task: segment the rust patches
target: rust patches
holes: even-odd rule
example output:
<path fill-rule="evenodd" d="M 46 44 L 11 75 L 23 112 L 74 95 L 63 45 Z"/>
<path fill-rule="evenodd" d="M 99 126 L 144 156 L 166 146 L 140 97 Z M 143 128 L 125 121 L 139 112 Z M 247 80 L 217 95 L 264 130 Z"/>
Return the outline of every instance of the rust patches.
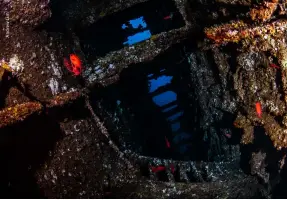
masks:
<path fill-rule="evenodd" d="M 258 6 L 256 6 L 250 10 L 250 13 L 249 13 L 252 20 L 257 21 L 264 22 L 270 19 L 272 16 L 278 5 L 278 0 L 273 0 L 269 1 L 264 1 Z"/>
<path fill-rule="evenodd" d="M 24 120 L 31 115 L 35 113 L 41 114 L 40 113 L 42 112 L 43 108 L 43 107 L 40 103 L 36 102 L 29 102 L 27 103 L 19 104 L 13 107 L 10 107 L 0 111 L 0 128 L 11 125 L 17 122 L 23 121 Z"/>
<path fill-rule="evenodd" d="M 248 126 L 243 128 L 243 133 L 245 134 L 243 134 L 241 139 L 241 143 L 247 145 L 245 144 L 249 144 L 253 142 L 254 140 L 254 127 L 252 126 Z"/>
<path fill-rule="evenodd" d="M 253 27 L 252 27 L 248 25 L 242 21 L 238 21 L 227 24 L 216 26 L 211 27 L 204 30 L 206 37 L 211 40 L 218 44 L 224 44 L 229 42 L 236 43 L 237 43 L 244 39 L 250 39 L 250 40 L 256 37 L 260 37 L 268 39 L 268 37 L 273 36 L 275 37 L 280 35 L 280 34 L 284 33 L 287 27 L 287 20 L 283 19 L 282 20 L 278 20 L 264 25 L 264 26 L 260 25 Z"/>
<path fill-rule="evenodd" d="M 6 108 L 0 111 L 0 128 L 1 128 L 15 124 L 15 123 L 20 122 L 26 119 L 33 114 L 40 114 L 44 111 L 44 107 L 41 103 L 37 102 L 26 102 L 28 103 L 19 104 L 13 107 Z M 64 93 L 57 96 L 52 99 L 46 101 L 47 103 L 46 108 L 47 106 L 47 114 L 49 114 L 49 109 L 56 107 L 61 107 L 67 104 L 71 103 L 77 99 L 81 96 L 81 92 L 79 91 L 74 91 L 76 92 Z"/>
<path fill-rule="evenodd" d="M 57 107 L 60 106 L 60 107 L 72 102 L 73 101 L 77 99 L 81 96 L 82 93 L 79 91 L 73 91 L 75 92 L 63 93 L 58 95 L 48 101 L 47 108 Z"/>

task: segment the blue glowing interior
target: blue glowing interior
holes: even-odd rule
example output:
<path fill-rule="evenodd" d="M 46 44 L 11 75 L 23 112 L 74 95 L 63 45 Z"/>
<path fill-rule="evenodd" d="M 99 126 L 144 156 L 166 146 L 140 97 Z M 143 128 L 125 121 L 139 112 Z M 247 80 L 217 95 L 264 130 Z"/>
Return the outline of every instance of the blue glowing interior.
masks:
<path fill-rule="evenodd" d="M 154 97 L 153 98 L 154 103 L 160 107 L 161 107 L 174 101 L 176 101 L 177 97 L 177 94 L 175 92 L 171 91 L 167 91 L 165 92 L 160 94 Z"/>
<path fill-rule="evenodd" d="M 120 27 L 124 30 L 133 29 L 139 29 L 140 32 L 134 34 L 130 36 L 128 36 L 127 41 L 126 41 L 122 44 L 127 45 L 133 45 L 140 42 L 144 41 L 150 38 L 152 34 L 151 34 L 150 30 L 143 30 L 147 28 L 147 25 L 145 21 L 143 16 L 141 16 L 141 17 L 130 20 L 129 21 L 127 24 L 122 24 L 122 27 Z"/>
<path fill-rule="evenodd" d="M 174 134 L 173 140 L 171 142 L 174 144 L 180 144 L 182 140 L 187 140 L 191 138 L 191 134 L 189 134 L 181 130 L 181 124 L 180 120 L 176 120 L 185 112 L 181 111 L 176 112 L 176 113 L 166 117 L 167 121 L 171 122 L 170 126 L 172 131 Z M 170 103 L 175 102 L 177 99 L 177 95 L 175 92 L 171 91 L 166 91 L 162 93 L 153 97 L 153 101 L 157 106 L 161 107 L 169 104 Z M 171 84 L 172 78 L 174 77 L 170 76 L 163 75 L 155 79 L 150 79 L 149 82 L 149 92 L 152 93 L 159 89 L 161 87 Z M 177 109 L 178 105 L 172 105 L 168 107 L 161 110 L 164 114 L 175 109 Z M 185 144 L 180 146 L 179 151 L 181 153 L 185 153 L 189 148 L 189 144 Z M 152 78 L 153 74 L 150 74 L 149 73 L 148 77 Z"/>
<path fill-rule="evenodd" d="M 167 76 L 163 75 L 156 79 L 153 79 L 149 80 L 150 86 L 150 87 L 149 91 L 152 92 L 156 91 L 159 87 L 166 86 L 164 85 L 170 84 L 173 77 L 171 76 Z"/>

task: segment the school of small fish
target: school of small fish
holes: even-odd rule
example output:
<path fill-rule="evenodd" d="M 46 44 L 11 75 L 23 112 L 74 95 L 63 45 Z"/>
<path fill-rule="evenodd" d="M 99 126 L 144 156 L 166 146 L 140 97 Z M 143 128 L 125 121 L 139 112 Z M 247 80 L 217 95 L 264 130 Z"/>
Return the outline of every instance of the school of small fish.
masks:
<path fill-rule="evenodd" d="M 166 167 L 164 166 L 155 166 L 157 167 L 153 166 L 151 168 L 152 172 L 156 173 L 159 172 L 167 170 L 166 169 Z M 175 170 L 175 168 L 173 164 L 171 164 L 170 167 L 171 172 L 174 174 Z"/>

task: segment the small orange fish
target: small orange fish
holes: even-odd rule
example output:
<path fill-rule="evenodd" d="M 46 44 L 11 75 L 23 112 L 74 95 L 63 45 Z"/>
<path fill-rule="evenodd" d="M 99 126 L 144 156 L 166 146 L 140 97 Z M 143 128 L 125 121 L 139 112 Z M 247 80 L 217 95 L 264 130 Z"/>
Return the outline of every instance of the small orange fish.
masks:
<path fill-rule="evenodd" d="M 170 145 L 170 143 L 166 137 L 165 136 L 165 140 L 167 148 L 168 148 L 172 147 Z"/>
<path fill-rule="evenodd" d="M 270 64 L 270 67 L 278 69 L 280 69 L 280 67 L 275 64 L 271 63 L 273 64 Z"/>
<path fill-rule="evenodd" d="M 174 164 L 171 164 L 170 167 L 172 173 L 174 174 L 175 170 Z"/>
<path fill-rule="evenodd" d="M 80 59 L 77 55 L 73 54 L 70 54 L 70 60 L 72 64 L 73 65 L 77 68 L 82 68 L 82 64 Z"/>
<path fill-rule="evenodd" d="M 82 71 L 82 65 L 81 61 L 78 56 L 77 56 L 74 54 L 70 54 L 70 61 L 69 63 L 68 59 L 64 58 L 64 66 L 71 72 L 76 76 L 80 75 Z"/>
<path fill-rule="evenodd" d="M 167 16 L 162 19 L 166 20 L 171 19 L 171 16 Z"/>
<path fill-rule="evenodd" d="M 260 102 L 256 102 L 255 106 L 256 108 L 256 112 L 259 118 L 261 118 L 262 114 L 262 111 Z"/>
<path fill-rule="evenodd" d="M 152 172 L 157 173 L 155 172 L 164 171 L 166 168 L 164 166 L 160 166 L 154 167 L 155 166 L 151 167 Z"/>
<path fill-rule="evenodd" d="M 174 18 L 173 17 L 173 13 L 169 14 L 171 15 L 166 16 L 162 19 L 167 20 Z"/>

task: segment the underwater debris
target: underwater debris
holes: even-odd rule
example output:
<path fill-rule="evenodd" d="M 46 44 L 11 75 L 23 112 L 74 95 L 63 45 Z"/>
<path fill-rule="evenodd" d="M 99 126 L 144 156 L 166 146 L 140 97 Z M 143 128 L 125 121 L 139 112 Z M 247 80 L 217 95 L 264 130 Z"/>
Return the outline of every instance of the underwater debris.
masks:
<path fill-rule="evenodd" d="M 41 103 L 37 102 L 26 102 L 28 103 L 19 104 L 13 107 L 6 108 L 0 111 L 0 128 L 2 128 L 6 126 L 15 124 L 16 123 L 24 120 L 33 114 L 41 114 L 43 111 L 44 107 Z M 70 103 L 72 103 L 80 97 L 82 93 L 79 91 L 74 91 L 76 92 L 63 93 L 51 99 L 44 101 L 48 104 L 46 106 L 47 110 L 47 114 L 49 114 L 49 109 L 56 107 L 61 107 Z"/>
<path fill-rule="evenodd" d="M 218 26 L 211 27 L 209 28 L 205 28 L 204 32 L 205 32 L 207 38 L 208 38 L 214 41 L 215 43 L 220 44 L 230 42 L 238 42 L 244 38 L 248 37 L 248 32 L 246 32 L 247 30 L 248 25 L 243 22 L 244 21 L 238 20 L 240 21 L 235 21 L 231 23 Z"/>
<path fill-rule="evenodd" d="M 285 126 L 281 125 L 275 118 L 277 116 L 285 116 L 285 104 L 282 98 L 282 93 L 278 93 L 279 88 L 280 86 L 276 84 L 276 80 L 275 76 L 277 72 L 269 67 L 270 65 L 266 59 L 265 54 L 254 52 L 252 53 L 244 53 L 238 56 L 238 62 L 237 71 L 234 76 L 234 87 L 237 91 L 238 98 L 242 101 L 242 111 L 239 112 L 235 121 L 234 126 L 243 130 L 243 134 L 241 140 L 241 144 L 248 144 L 253 143 L 254 137 L 254 128 L 259 126 L 263 128 L 265 132 L 273 142 L 274 146 L 278 149 L 285 147 L 284 139 L 282 139 Z M 262 104 L 264 107 L 264 112 L 262 112 Z M 254 101 L 256 102 L 254 109 Z"/>
<path fill-rule="evenodd" d="M 0 63 L 0 83 L 1 85 L 2 78 L 5 73 L 6 70 L 12 72 L 12 70 L 7 63 L 3 62 L 5 61 L 3 59 Z"/>
<path fill-rule="evenodd" d="M 56 96 L 52 99 L 48 101 L 47 108 L 58 107 L 58 106 L 60 107 L 67 104 L 72 102 L 80 97 L 83 94 L 79 91 L 75 91 L 73 92 L 63 93 Z"/>
<path fill-rule="evenodd" d="M 49 64 L 48 68 L 51 69 L 52 69 L 53 73 L 53 75 L 57 77 L 57 78 L 61 78 L 62 77 L 62 73 L 57 60 L 54 53 L 53 52 L 48 46 L 44 46 L 44 48 L 50 56 Z"/>
<path fill-rule="evenodd" d="M 1 84 L 2 78 L 5 72 L 5 69 L 4 69 L 0 67 L 0 86 Z"/>
<path fill-rule="evenodd" d="M 24 65 L 23 61 L 19 59 L 19 58 L 15 53 L 10 59 L 8 63 L 3 59 L 2 58 L 1 64 L 0 62 L 2 68 L 6 69 L 8 71 L 12 72 L 16 74 L 23 71 L 24 67 Z"/>
<path fill-rule="evenodd" d="M 254 127 L 258 126 L 262 126 L 264 130 L 266 135 L 268 135 L 272 142 L 274 146 L 277 150 L 281 150 L 283 148 L 287 148 L 287 130 L 286 128 L 281 126 L 274 118 L 274 117 L 268 114 L 264 114 L 261 121 L 260 122 L 254 118 L 254 119 L 248 117 L 241 114 L 240 113 L 235 121 L 236 125 L 237 128 L 241 128 L 243 129 L 243 133 L 241 141 L 242 144 L 249 144 L 253 143 L 254 139 Z"/>
<path fill-rule="evenodd" d="M 260 126 L 265 130 L 266 135 L 268 135 L 274 143 L 274 146 L 279 143 L 274 135 L 275 131 L 269 128 L 276 124 L 276 130 L 283 130 L 284 128 L 275 120 L 275 116 L 282 116 L 285 112 L 285 104 L 282 98 L 282 93 L 278 93 L 279 87 L 280 87 L 276 82 L 276 76 L 277 70 L 273 70 L 270 66 L 269 60 L 267 58 L 264 53 L 254 52 L 249 53 L 243 53 L 237 57 L 237 68 L 234 77 L 234 87 L 237 92 L 238 100 L 242 101 L 241 111 L 237 115 L 234 126 L 243 130 L 243 134 L 241 140 L 241 144 L 249 144 L 253 142 L 254 138 L 254 128 Z M 264 112 L 262 112 L 262 106 L 264 106 Z"/>
<path fill-rule="evenodd" d="M 205 33 L 208 38 L 216 43 L 216 45 L 226 44 L 230 42 L 235 43 L 239 43 L 241 40 L 243 49 L 256 52 L 262 51 L 271 53 L 272 56 L 276 58 L 281 69 L 281 78 L 283 89 L 285 96 L 285 102 L 287 102 L 287 79 L 284 77 L 287 77 L 287 45 L 285 40 L 285 36 L 287 24 L 287 19 L 281 19 L 270 23 L 264 24 L 259 25 L 252 27 L 246 24 L 242 21 L 232 22 L 232 23 L 220 25 L 205 29 Z M 275 66 L 271 64 L 272 67 L 276 67 Z"/>
<path fill-rule="evenodd" d="M 264 1 L 258 6 L 256 6 L 250 10 L 250 15 L 252 20 L 257 21 L 257 20 L 263 22 L 264 22 L 270 19 L 272 15 L 276 9 L 278 5 L 278 0 L 273 0 L 269 1 Z"/>
<path fill-rule="evenodd" d="M 42 111 L 43 107 L 40 103 L 36 102 L 27 102 L 29 103 L 25 103 L 17 105 L 16 106 L 7 108 L 1 111 L 0 112 L 0 128 L 10 125 L 11 125 L 17 122 L 25 120 L 26 118 L 32 114 L 36 113 L 40 114 Z"/>
<path fill-rule="evenodd" d="M 286 10 L 287 2 L 285 1 L 284 1 L 280 3 L 279 6 L 279 14 L 282 15 L 286 14 Z"/>
<path fill-rule="evenodd" d="M 257 36 L 264 38 L 273 36 L 274 37 L 278 37 L 282 35 L 286 30 L 287 24 L 287 20 L 283 19 L 282 20 L 278 20 L 268 24 L 255 26 L 256 27 L 251 27 L 242 21 L 241 20 L 230 23 L 212 27 L 208 28 L 204 30 L 207 37 L 208 38 L 214 41 L 215 43 L 220 44 L 225 44 L 229 42 L 237 43 L 244 39 L 249 39 L 249 40 L 253 39 Z M 253 42 L 250 43 L 253 44 Z"/>
<path fill-rule="evenodd" d="M 252 0 L 231 0 L 233 1 L 227 0 L 215 0 L 215 2 L 220 3 L 224 3 L 230 5 L 240 5 L 247 6 L 251 6 L 252 2 Z"/>
<path fill-rule="evenodd" d="M 35 27 L 42 23 L 46 20 L 51 16 L 51 12 L 48 5 L 49 1 L 20 1 L 14 1 L 10 0 L 12 1 L 5 1 L 10 3 L 7 3 L 7 7 L 9 6 L 10 21 L 13 22 L 18 22 L 21 24 L 28 25 L 30 25 L 25 27 L 27 27 L 32 26 L 30 27 Z"/>
<path fill-rule="evenodd" d="M 252 175 L 256 175 L 258 177 L 262 180 L 265 182 L 263 183 L 268 183 L 269 178 L 269 174 L 270 173 L 266 172 L 267 163 L 265 161 L 267 156 L 265 152 L 258 151 L 260 152 L 254 152 L 251 154 L 250 165 L 250 172 Z"/>
<path fill-rule="evenodd" d="M 56 79 L 52 78 L 51 78 L 48 85 L 49 85 L 49 86 L 51 90 L 53 95 L 55 95 L 59 93 L 59 84 Z"/>
<path fill-rule="evenodd" d="M 254 127 L 252 126 L 247 126 L 243 128 L 243 134 L 241 139 L 241 143 L 244 144 L 249 144 L 253 142 L 254 140 L 254 129 L 253 131 Z"/>
<path fill-rule="evenodd" d="M 5 59 L 3 59 L 0 64 L 0 66 L 1 68 L 10 72 L 12 72 L 12 68 L 3 60 Z"/>
<path fill-rule="evenodd" d="M 269 136 L 273 143 L 274 147 L 280 150 L 287 147 L 287 131 L 285 127 L 280 126 L 273 117 L 269 116 L 266 118 L 266 122 L 263 127 L 264 127 L 265 130 L 267 135 Z"/>

